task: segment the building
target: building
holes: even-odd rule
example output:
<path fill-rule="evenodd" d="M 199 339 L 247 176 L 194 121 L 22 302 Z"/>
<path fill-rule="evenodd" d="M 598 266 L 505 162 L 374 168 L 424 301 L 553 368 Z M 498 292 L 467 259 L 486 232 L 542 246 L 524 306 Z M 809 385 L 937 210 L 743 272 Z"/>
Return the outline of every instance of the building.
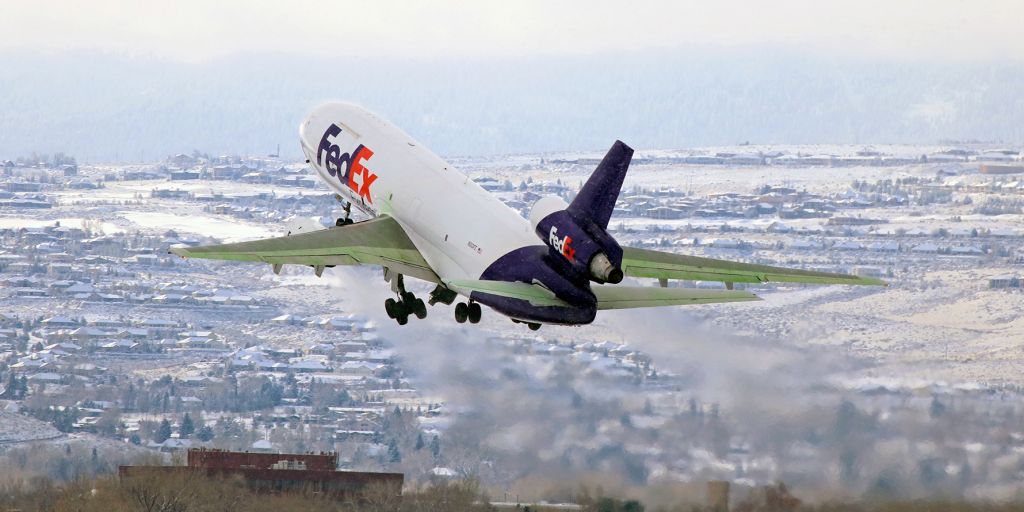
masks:
<path fill-rule="evenodd" d="M 978 171 L 982 174 L 1015 174 L 1024 173 L 1024 166 L 1020 165 L 1003 165 L 981 164 Z"/>
<path fill-rule="evenodd" d="M 989 278 L 989 288 L 994 289 L 1019 288 L 1021 287 L 1020 277 L 1010 274 L 1000 275 Z"/>
<path fill-rule="evenodd" d="M 121 479 L 178 473 L 200 472 L 209 477 L 241 478 L 254 492 L 269 493 L 311 492 L 328 494 L 340 500 L 357 498 L 371 486 L 382 486 L 394 489 L 395 495 L 400 495 L 405 476 L 400 473 L 385 473 L 337 471 L 337 453 L 280 454 L 270 453 L 236 452 L 213 449 L 188 449 L 186 466 L 119 466 L 119 475 Z"/>

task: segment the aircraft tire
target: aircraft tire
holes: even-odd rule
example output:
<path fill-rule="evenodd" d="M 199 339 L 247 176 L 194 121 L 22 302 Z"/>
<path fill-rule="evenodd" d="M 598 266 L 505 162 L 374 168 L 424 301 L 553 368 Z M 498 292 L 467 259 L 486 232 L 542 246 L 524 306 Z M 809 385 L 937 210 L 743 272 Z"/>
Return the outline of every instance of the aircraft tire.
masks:
<path fill-rule="evenodd" d="M 469 314 L 468 307 L 466 303 L 461 302 L 455 305 L 455 318 L 458 323 L 465 323 L 467 319 Z"/>
<path fill-rule="evenodd" d="M 411 308 L 418 319 L 424 319 L 427 315 L 427 311 L 425 303 L 422 299 L 417 298 L 411 305 Z"/>
<path fill-rule="evenodd" d="M 481 306 L 477 303 L 473 302 L 468 305 L 468 318 L 469 322 L 473 324 L 477 324 L 481 320 L 482 312 Z"/>
<path fill-rule="evenodd" d="M 406 325 L 408 322 L 408 313 L 407 313 L 403 311 L 401 314 L 396 317 L 396 320 L 399 325 Z"/>
<path fill-rule="evenodd" d="M 389 318 L 396 319 L 398 311 L 398 303 L 392 298 L 388 298 L 385 302 L 385 309 L 387 314 Z"/>
<path fill-rule="evenodd" d="M 536 323 L 528 323 L 527 325 L 531 331 L 536 331 L 540 329 L 541 325 L 542 324 Z"/>

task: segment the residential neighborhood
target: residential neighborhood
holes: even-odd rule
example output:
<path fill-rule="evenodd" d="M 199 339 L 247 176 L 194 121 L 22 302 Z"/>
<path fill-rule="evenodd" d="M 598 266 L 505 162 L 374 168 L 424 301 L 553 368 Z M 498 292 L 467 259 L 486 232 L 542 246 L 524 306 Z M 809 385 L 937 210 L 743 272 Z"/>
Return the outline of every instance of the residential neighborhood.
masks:
<path fill-rule="evenodd" d="M 408 483 L 468 476 L 512 491 L 526 475 L 601 469 L 636 485 L 721 479 L 753 487 L 783 480 L 803 488 L 867 490 L 891 481 L 927 493 L 939 489 L 992 494 L 1011 492 L 1024 466 L 1020 366 L 1011 311 L 1024 304 L 1021 283 L 1024 190 L 1019 151 L 978 147 L 831 147 L 639 151 L 609 227 L 623 244 L 697 255 L 882 278 L 889 287 L 871 290 L 764 283 L 746 286 L 765 301 L 610 315 L 585 328 L 546 327 L 535 334 L 485 310 L 484 322 L 466 331 L 439 305 L 422 325 L 397 328 L 383 316 L 388 289 L 378 269 L 333 268 L 318 279 L 309 268 L 289 267 L 276 276 L 267 265 L 180 260 L 168 248 L 282 235 L 286 224 L 301 216 L 331 226 L 343 208 L 300 164 L 271 158 L 175 154 L 159 164 L 94 166 L 71 163 L 68 157 L 7 160 L 0 189 L 0 390 L 3 448 L 98 439 L 171 460 L 193 447 L 276 453 L 333 452 L 341 469 L 403 472 Z M 571 201 L 597 156 L 548 154 L 452 160 L 524 217 L 538 198 L 555 194 Z M 673 281 L 669 286 L 720 287 L 722 283 Z M 806 383 L 789 380 L 792 372 L 805 373 Z M 948 297 L 964 303 L 952 311 Z"/>

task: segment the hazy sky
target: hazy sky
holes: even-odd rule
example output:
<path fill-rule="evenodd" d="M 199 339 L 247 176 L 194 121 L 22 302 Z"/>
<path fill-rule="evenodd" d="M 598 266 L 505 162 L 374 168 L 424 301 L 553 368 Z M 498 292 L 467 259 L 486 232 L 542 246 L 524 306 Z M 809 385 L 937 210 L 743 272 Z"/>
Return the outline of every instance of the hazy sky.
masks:
<path fill-rule="evenodd" d="M 299 157 L 294 128 L 312 107 L 327 100 L 354 101 L 382 114 L 442 155 L 472 155 L 570 150 L 601 150 L 618 137 L 639 148 L 678 148 L 752 141 L 766 143 L 933 143 L 942 139 L 1024 142 L 1024 36 L 1024 1 L 787 0 L 641 1 L 388 1 L 138 0 L 46 1 L 0 0 L 0 158 L 59 150 L 89 161 L 152 160 L 194 148 L 213 153 L 268 153 L 280 145 L 284 156 Z"/>
<path fill-rule="evenodd" d="M 893 0 L 651 1 L 432 1 L 427 2 L 353 1 L 212 1 L 208 0 L 142 1 L 94 0 L 88 2 L 60 0 L 46 1 L 3 0 L 0 4 L 0 50 L 17 52 L 89 50 L 156 56 L 195 62 L 242 53 L 271 51 L 285 53 L 406 57 L 577 55 L 612 50 L 668 49 L 699 44 L 738 46 L 770 44 L 792 46 L 815 52 L 870 57 L 989 60 L 1024 59 L 1024 3 L 1019 0 L 966 1 L 952 0 L 908 1 Z"/>

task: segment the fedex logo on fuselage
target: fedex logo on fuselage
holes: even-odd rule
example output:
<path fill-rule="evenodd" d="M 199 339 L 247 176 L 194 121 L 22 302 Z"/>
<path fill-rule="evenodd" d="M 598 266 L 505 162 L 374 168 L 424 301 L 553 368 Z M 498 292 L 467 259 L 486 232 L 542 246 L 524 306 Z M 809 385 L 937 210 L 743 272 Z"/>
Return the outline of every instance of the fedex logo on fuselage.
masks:
<path fill-rule="evenodd" d="M 571 248 L 572 236 L 567 235 L 563 238 L 559 238 L 557 235 L 557 226 L 552 226 L 549 233 L 549 243 L 554 250 L 561 254 L 571 262 L 575 262 L 575 249 Z"/>
<path fill-rule="evenodd" d="M 333 124 L 324 132 L 317 151 L 317 164 L 323 166 L 332 177 L 337 177 L 340 183 L 348 187 L 367 203 L 372 203 L 370 192 L 370 187 L 377 178 L 364 164 L 374 155 L 373 151 L 361 144 L 351 153 L 342 153 L 338 145 L 333 143 L 332 139 L 338 136 L 343 130 L 335 124 Z"/>

